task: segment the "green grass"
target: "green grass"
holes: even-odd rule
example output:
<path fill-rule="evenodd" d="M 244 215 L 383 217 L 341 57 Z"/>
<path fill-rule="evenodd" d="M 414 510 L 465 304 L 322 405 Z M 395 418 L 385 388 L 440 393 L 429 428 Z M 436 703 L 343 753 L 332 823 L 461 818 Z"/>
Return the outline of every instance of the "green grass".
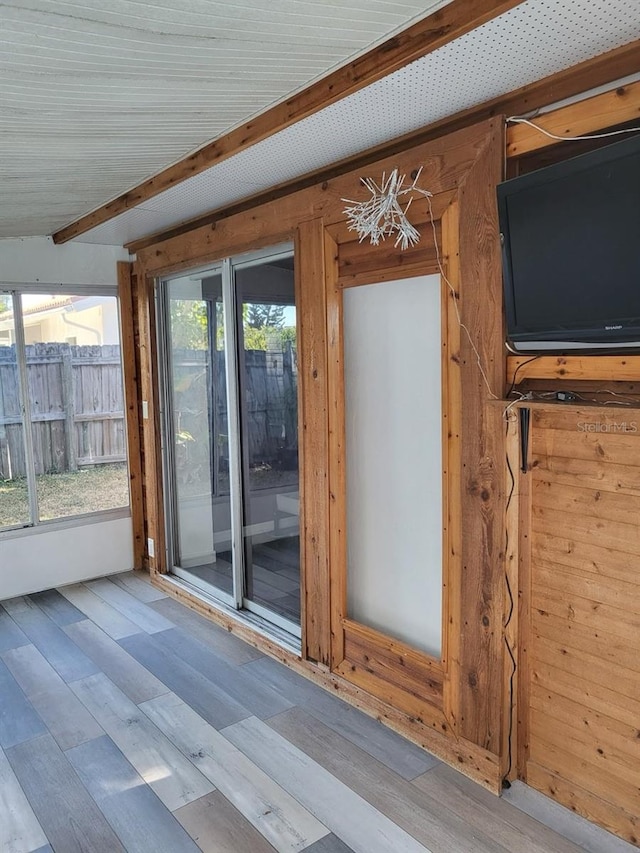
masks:
<path fill-rule="evenodd" d="M 70 473 L 40 475 L 36 477 L 40 520 L 50 520 L 127 506 L 129 502 L 127 467 L 125 463 L 86 467 L 76 472 Z M 26 478 L 11 480 L 0 480 L 0 527 L 29 523 L 29 507 Z"/>

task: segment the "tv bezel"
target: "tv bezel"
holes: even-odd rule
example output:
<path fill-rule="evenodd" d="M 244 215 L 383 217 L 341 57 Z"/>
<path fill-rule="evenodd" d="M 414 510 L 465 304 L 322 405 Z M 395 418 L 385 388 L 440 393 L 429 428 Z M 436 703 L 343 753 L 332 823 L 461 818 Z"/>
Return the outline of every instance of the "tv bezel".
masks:
<path fill-rule="evenodd" d="M 597 166 L 634 156 L 640 157 L 640 133 L 631 137 L 500 183 L 497 188 L 498 215 L 500 231 L 504 299 L 507 330 L 507 347 L 517 353 L 559 353 L 578 350 L 584 352 L 591 350 L 595 352 L 640 350 L 640 317 L 629 317 L 629 324 L 622 323 L 622 328 L 607 329 L 607 318 L 603 318 L 603 324 L 596 327 L 576 326 L 568 329 L 566 325 L 542 331 L 518 331 L 515 308 L 515 293 L 510 243 L 508 198 L 524 190 L 544 185 L 574 174 L 588 171 Z"/>

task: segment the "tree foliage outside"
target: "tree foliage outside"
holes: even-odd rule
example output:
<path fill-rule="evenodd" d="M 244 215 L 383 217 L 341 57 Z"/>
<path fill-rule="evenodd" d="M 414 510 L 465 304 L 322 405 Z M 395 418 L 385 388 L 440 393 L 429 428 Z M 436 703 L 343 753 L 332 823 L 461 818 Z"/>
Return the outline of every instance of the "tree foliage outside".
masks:
<path fill-rule="evenodd" d="M 265 350 L 282 349 L 289 342 L 296 343 L 296 326 L 285 326 L 285 306 L 255 303 L 245 303 L 243 307 L 243 326 L 244 348 L 248 350 Z M 172 348 L 177 349 L 192 349 L 203 350 L 208 348 L 209 344 L 207 322 L 207 303 L 199 300 L 171 300 L 170 307 Z M 216 349 L 221 350 L 224 345 L 224 323 L 222 302 L 216 302 Z"/>

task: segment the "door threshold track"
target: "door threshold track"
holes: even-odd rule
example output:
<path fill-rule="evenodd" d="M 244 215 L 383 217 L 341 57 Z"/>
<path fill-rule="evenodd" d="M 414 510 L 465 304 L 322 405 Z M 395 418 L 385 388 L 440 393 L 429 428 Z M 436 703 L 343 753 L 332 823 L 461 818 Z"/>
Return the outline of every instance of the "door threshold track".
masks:
<path fill-rule="evenodd" d="M 258 615 L 246 610 L 237 610 L 221 602 L 213 596 L 208 594 L 199 587 L 171 574 L 166 574 L 162 577 L 170 583 L 209 605 L 240 625 L 248 626 L 266 638 L 276 643 L 289 652 L 297 656 L 301 656 L 301 640 L 295 636 Z"/>

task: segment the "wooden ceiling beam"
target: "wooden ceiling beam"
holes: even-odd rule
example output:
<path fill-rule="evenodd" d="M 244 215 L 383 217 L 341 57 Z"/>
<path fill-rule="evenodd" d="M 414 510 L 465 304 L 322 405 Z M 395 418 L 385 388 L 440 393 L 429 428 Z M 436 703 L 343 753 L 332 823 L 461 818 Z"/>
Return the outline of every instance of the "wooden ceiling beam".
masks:
<path fill-rule="evenodd" d="M 64 243 L 159 194 L 184 180 L 193 176 L 388 75 L 421 57 L 430 53 L 520 4 L 524 0 L 453 0 L 449 4 L 373 49 L 239 127 L 206 145 L 182 160 L 53 234 L 53 243 Z"/>
<path fill-rule="evenodd" d="M 497 115 L 512 115 L 529 114 L 552 103 L 575 96 L 594 88 L 611 83 L 639 71 L 640 40 L 629 44 L 501 96 L 432 124 L 418 131 L 409 134 L 267 190 L 221 209 L 197 217 L 127 244 L 129 251 L 134 252 L 205 225 L 209 225 L 249 209 L 332 179 L 353 170 L 364 169 L 372 163 Z M 627 86 L 616 90 L 618 99 L 623 99 Z"/>

